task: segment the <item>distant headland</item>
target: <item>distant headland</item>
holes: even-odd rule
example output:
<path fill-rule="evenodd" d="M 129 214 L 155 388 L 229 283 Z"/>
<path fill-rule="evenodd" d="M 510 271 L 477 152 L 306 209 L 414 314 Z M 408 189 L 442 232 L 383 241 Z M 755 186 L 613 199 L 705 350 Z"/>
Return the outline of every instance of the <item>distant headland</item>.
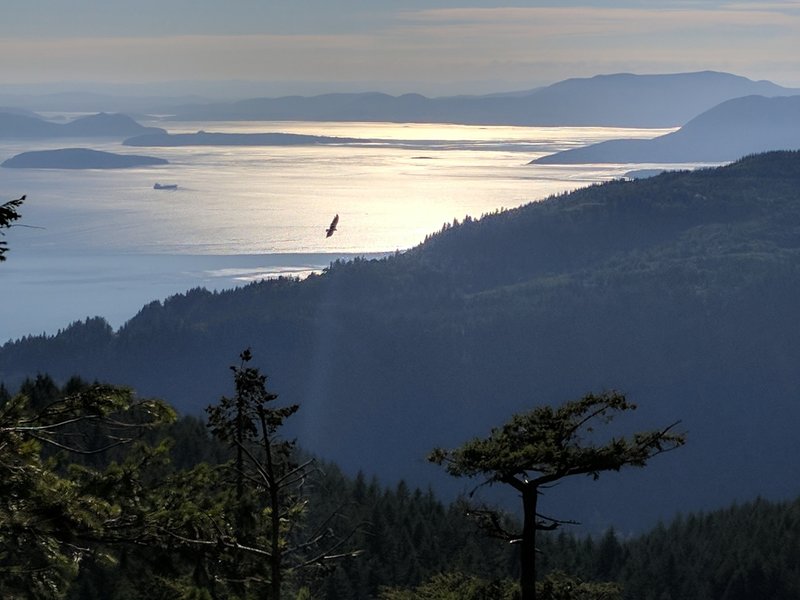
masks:
<path fill-rule="evenodd" d="M 360 139 L 339 137 L 296 134 L 274 132 L 268 133 L 212 133 L 200 131 L 196 133 L 184 134 L 174 134 L 160 133 L 140 135 L 124 140 L 123 144 L 130 146 L 173 147 L 186 146 L 267 146 L 335 144 L 348 144 L 366 141 Z"/>
<path fill-rule="evenodd" d="M 726 101 L 699 115 L 675 132 L 648 140 L 611 140 L 547 155 L 531 162 L 540 164 L 646 163 L 728 162 L 747 155 L 774 150 L 800 150 L 800 95 L 779 97 L 749 96 Z"/>
<path fill-rule="evenodd" d="M 164 129 L 156 127 L 144 127 L 127 115 L 102 113 L 79 117 L 67 123 L 56 123 L 44 119 L 32 113 L 21 113 L 12 109 L 0 109 L 0 139 L 19 139 L 84 138 L 116 138 L 120 139 L 136 135 L 164 133 Z"/>

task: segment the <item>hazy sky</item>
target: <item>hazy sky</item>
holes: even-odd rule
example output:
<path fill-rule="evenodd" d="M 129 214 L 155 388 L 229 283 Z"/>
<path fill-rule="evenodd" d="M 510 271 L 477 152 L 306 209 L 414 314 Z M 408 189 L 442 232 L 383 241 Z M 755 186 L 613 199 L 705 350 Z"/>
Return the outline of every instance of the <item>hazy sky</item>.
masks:
<path fill-rule="evenodd" d="M 199 81 L 239 79 L 278 82 L 288 89 L 303 82 L 318 82 L 316 88 L 351 86 L 354 90 L 375 89 L 393 92 L 482 92 L 529 88 L 570 77 L 616 72 L 659 73 L 713 69 L 800 88 L 800 0 L 754 2 L 690 0 L 658 3 L 632 0 L 523 2 L 510 0 L 131 0 L 0 0 L 0 81 L 10 85 L 60 81 L 91 81 L 125 83 L 185 80 Z"/>

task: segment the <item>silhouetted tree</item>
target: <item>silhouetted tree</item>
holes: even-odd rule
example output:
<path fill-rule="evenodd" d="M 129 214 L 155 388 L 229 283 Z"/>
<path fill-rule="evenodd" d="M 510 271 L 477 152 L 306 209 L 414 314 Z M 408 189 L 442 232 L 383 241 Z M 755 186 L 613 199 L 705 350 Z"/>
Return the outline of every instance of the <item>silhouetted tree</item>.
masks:
<path fill-rule="evenodd" d="M 273 405 L 278 396 L 266 389 L 266 376 L 247 364 L 252 358 L 251 352 L 246 350 L 240 354 L 241 365 L 231 367 L 234 374 L 235 392 L 233 397 L 223 397 L 218 405 L 207 407 L 209 428 L 214 436 L 229 444 L 235 452 L 231 467 L 236 486 L 233 526 L 234 540 L 222 542 L 236 555 L 231 567 L 238 571 L 229 579 L 257 583 L 268 582 L 269 600 L 280 600 L 283 581 L 287 575 L 297 570 L 313 566 L 323 566 L 332 559 L 351 556 L 353 552 L 337 553 L 346 538 L 337 538 L 330 525 L 333 515 L 314 531 L 299 532 L 307 501 L 304 486 L 314 466 L 314 459 L 297 461 L 294 441 L 281 440 L 279 431 L 285 420 L 296 412 L 300 406 L 295 404 L 279 407 Z M 267 573 L 262 573 L 262 566 L 267 566 Z"/>
<path fill-rule="evenodd" d="M 14 221 L 19 219 L 20 215 L 18 209 L 24 201 L 26 196 L 24 194 L 22 197 L 12 200 L 0 205 L 0 235 L 4 235 L 3 229 L 9 228 Z M 7 242 L 0 240 L 0 262 L 5 260 L 4 254 L 8 251 Z"/>
<path fill-rule="evenodd" d="M 447 472 L 454 476 L 485 477 L 488 484 L 502 483 L 510 486 L 520 493 L 523 503 L 523 525 L 521 534 L 506 531 L 496 514 L 482 510 L 479 515 L 492 533 L 520 543 L 521 591 L 523 600 L 536 600 L 535 542 L 537 530 L 553 530 L 565 522 L 545 516 L 538 512 L 538 500 L 542 488 L 572 475 L 589 475 L 596 479 L 602 471 L 617 471 L 624 466 L 644 466 L 651 457 L 685 444 L 685 435 L 672 433 L 675 423 L 664 429 L 634 434 L 631 438 L 614 437 L 600 445 L 593 440 L 596 423 L 607 424 L 617 413 L 636 409 L 622 394 L 612 392 L 599 395 L 590 394 L 577 401 L 568 402 L 557 408 L 542 406 L 524 414 L 515 415 L 501 428 L 493 429 L 489 437 L 473 440 L 454 450 L 436 449 L 429 456 L 429 461 L 445 466 Z"/>

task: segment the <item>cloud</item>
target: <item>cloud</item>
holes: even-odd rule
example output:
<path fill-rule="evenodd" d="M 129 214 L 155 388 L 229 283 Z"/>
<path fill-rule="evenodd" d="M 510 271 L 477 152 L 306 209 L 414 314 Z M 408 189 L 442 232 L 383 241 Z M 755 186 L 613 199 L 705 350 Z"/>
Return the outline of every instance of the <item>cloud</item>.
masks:
<path fill-rule="evenodd" d="M 800 1 L 772 2 L 677 2 L 659 7 L 641 3 L 633 7 L 568 6 L 471 8 L 445 8 L 395 11 L 369 29 L 323 34 L 179 35 L 108 37 L 0 37 L 0 79 L 10 83 L 72 79 L 120 82 L 135 81 L 239 79 L 301 81 L 413 81 L 417 82 L 500 81 L 526 86 L 603 72 L 673 72 L 706 69 L 724 70 L 757 78 L 770 78 L 786 85 L 800 85 L 797 63 L 800 35 Z"/>
<path fill-rule="evenodd" d="M 679 33 L 694 29 L 711 29 L 732 26 L 750 30 L 766 26 L 774 26 L 796 31 L 800 24 L 794 11 L 780 10 L 773 4 L 735 4 L 725 8 L 715 9 L 701 8 L 691 9 L 678 3 L 668 8 L 632 8 L 564 7 L 523 8 L 464 8 L 409 11 L 397 14 L 398 20 L 408 22 L 405 31 L 423 31 L 426 26 L 429 31 L 442 29 L 463 32 L 501 33 L 525 32 L 553 37 L 580 34 L 620 35 L 659 32 Z M 791 7 L 799 7 L 799 3 L 791 3 Z M 785 9 L 787 4 L 778 4 Z"/>

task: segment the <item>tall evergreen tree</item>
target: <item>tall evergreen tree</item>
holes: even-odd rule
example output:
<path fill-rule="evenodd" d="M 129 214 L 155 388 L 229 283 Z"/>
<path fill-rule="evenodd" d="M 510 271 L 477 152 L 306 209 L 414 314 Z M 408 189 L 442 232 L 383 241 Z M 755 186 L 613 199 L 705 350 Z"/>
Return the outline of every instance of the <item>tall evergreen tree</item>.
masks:
<path fill-rule="evenodd" d="M 429 455 L 429 460 L 446 468 L 447 472 L 454 476 L 483 477 L 488 484 L 499 483 L 508 485 L 521 494 L 523 505 L 523 524 L 521 533 L 507 532 L 496 516 L 489 512 L 482 512 L 487 524 L 494 532 L 520 544 L 520 580 L 522 600 L 536 600 L 536 531 L 554 529 L 565 522 L 542 515 L 538 509 L 539 497 L 543 488 L 567 477 L 578 475 L 590 475 L 596 480 L 603 471 L 618 471 L 624 466 L 643 466 L 654 456 L 682 445 L 686 437 L 672 432 L 674 424 L 660 430 L 637 433 L 630 438 L 613 437 L 602 445 L 595 442 L 594 428 L 597 423 L 607 424 L 617 413 L 636 409 L 622 394 L 610 392 L 599 395 L 590 394 L 577 401 L 568 402 L 557 408 L 542 406 L 524 414 L 515 415 L 503 427 L 494 429 L 488 438 L 473 440 L 454 450 L 436 449 Z"/>
<path fill-rule="evenodd" d="M 298 411 L 299 405 L 275 406 L 278 395 L 267 390 L 267 377 L 248 364 L 253 357 L 248 349 L 240 354 L 241 365 L 231 367 L 234 375 L 235 393 L 233 397 L 223 397 L 218 404 L 207 408 L 208 426 L 215 437 L 229 444 L 236 454 L 229 469 L 235 484 L 235 493 L 232 523 L 233 540 L 224 542 L 234 557 L 228 577 L 233 583 L 241 582 L 241 591 L 245 591 L 249 584 L 260 586 L 266 583 L 270 600 L 280 600 L 285 579 L 297 571 L 314 566 L 323 566 L 330 560 L 354 553 L 339 553 L 343 540 L 335 537 L 328 518 L 314 531 L 302 531 L 307 499 L 305 484 L 314 467 L 314 459 L 298 460 L 294 442 L 281 439 L 280 430 L 286 419 Z"/>

